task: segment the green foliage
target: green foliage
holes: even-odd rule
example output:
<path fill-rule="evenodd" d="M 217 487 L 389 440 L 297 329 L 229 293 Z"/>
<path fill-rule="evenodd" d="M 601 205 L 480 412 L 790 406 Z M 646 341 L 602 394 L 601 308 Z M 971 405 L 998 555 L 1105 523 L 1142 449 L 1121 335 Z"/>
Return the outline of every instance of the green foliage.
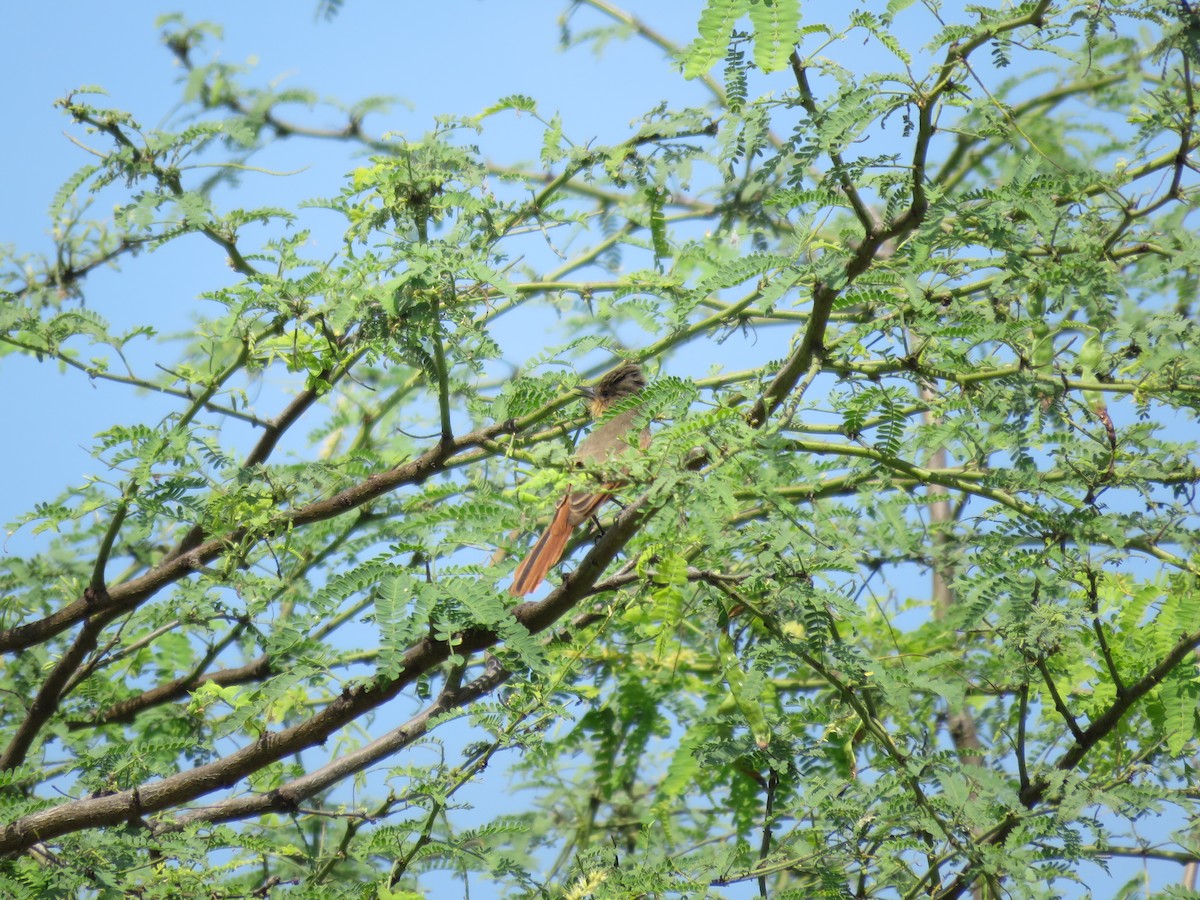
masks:
<path fill-rule="evenodd" d="M 754 32 L 754 62 L 764 73 L 770 73 L 786 67 L 793 47 L 800 17 L 800 5 L 786 0 L 752 0 L 747 9 Z"/>
<path fill-rule="evenodd" d="M 684 62 L 684 76 L 690 78 L 704 74 L 723 56 L 736 21 L 746 12 L 751 0 L 708 0 L 701 14 L 698 25 L 698 36 L 688 52 Z"/>
<path fill-rule="evenodd" d="M 165 414 L 116 421 L 94 437 L 92 466 L 11 524 L 36 551 L 1 556 L 0 892 L 9 897 L 142 896 L 412 897 L 444 893 L 446 880 L 513 896 L 652 896 L 1057 897 L 1117 856 L 1174 864 L 1195 856 L 1200 624 L 1197 416 L 1200 404 L 1194 23 L 1174 7 L 1146 2 L 848 8 L 802 26 L 797 0 L 708 0 L 686 49 L 608 5 L 583 3 L 620 21 L 583 39 L 648 38 L 712 92 L 708 108 L 633 110 L 628 134 L 573 134 L 571 110 L 544 118 L 537 97 L 514 93 L 415 136 L 370 129 L 386 100 L 326 106 L 313 89 L 260 86 L 254 72 L 221 61 L 219 27 L 164 17 L 164 43 L 183 65 L 181 116 L 155 129 L 85 87 L 58 104 L 97 154 L 50 198 L 54 253 L 44 259 L 6 250 L 0 276 L 0 352 L 53 362 L 64 377 L 157 395 Z M 93 270 L 197 235 L 217 254 L 185 333 L 161 297 L 145 298 L 146 322 L 121 332 Z M 600 417 L 632 412 L 650 447 L 581 471 L 570 451 L 587 419 L 574 391 L 623 359 L 641 363 L 650 384 Z M 279 140 L 344 145 L 348 175 L 315 198 L 224 208 L 257 173 L 245 161 Z M 506 579 L 567 488 L 589 483 L 620 500 L 577 529 L 546 593 L 513 599 Z M 541 167 L 495 163 L 491 135 L 512 125 Z M 348 117 L 342 131 L 317 131 L 287 117 L 297 106 Z M 1166 822 L 1150 847 L 1143 819 Z M 340 226 L 312 249 L 332 212 Z"/>

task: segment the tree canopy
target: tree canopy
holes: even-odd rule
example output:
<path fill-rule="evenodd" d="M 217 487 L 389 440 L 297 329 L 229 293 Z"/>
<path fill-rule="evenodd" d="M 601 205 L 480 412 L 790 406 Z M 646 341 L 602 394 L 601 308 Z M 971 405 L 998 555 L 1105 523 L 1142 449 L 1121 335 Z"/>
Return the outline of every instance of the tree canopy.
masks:
<path fill-rule="evenodd" d="M 823 11 L 793 0 L 707 0 L 691 34 L 662 35 L 630 7 L 580 0 L 562 18 L 567 45 L 648 42 L 676 80 L 704 86 L 706 104 L 642 109 L 625 135 L 576 134 L 535 96 L 505 95 L 478 112 L 448 111 L 420 135 L 391 132 L 383 99 L 337 105 L 222 60 L 218 27 L 164 16 L 163 43 L 182 65 L 181 107 L 157 128 L 84 86 L 59 101 L 84 161 L 51 200 L 52 254 L 6 247 L 0 267 L 0 354 L 35 356 L 47 378 L 85 379 L 172 404 L 165 418 L 119 419 L 94 438 L 94 468 L 13 523 L 37 548 L 0 557 L 0 892 L 13 897 L 341 897 L 489 896 L 1054 897 L 1093 887 L 1115 857 L 1151 860 L 1168 896 L 1195 896 L 1200 609 L 1196 442 L 1200 386 L 1196 149 L 1200 11 L 1183 0 L 1069 0 L 958 6 L 929 0 Z M 622 458 L 617 500 L 572 539 L 567 562 L 528 600 L 508 595 L 509 577 L 569 484 L 615 473 L 572 465 L 572 447 L 590 425 L 575 392 L 624 360 L 641 364 L 649 383 L 630 406 L 654 440 Z M 343 146 L 347 177 L 269 208 L 238 202 L 270 145 Z M 142 324 L 122 331 L 89 291 L 98 269 L 134 270 L 166 247 L 190 246 L 213 272 L 202 288 L 166 284 L 128 297 Z M 528 162 L 495 159 L 488 137 L 519 115 Z M 313 227 L 338 220 L 338 246 L 312 243 Z M 482 785 L 490 802 L 466 805 L 467 787 Z M 297 109 L 341 118 L 319 129 Z M 201 311 L 180 336 L 181 304 Z"/>

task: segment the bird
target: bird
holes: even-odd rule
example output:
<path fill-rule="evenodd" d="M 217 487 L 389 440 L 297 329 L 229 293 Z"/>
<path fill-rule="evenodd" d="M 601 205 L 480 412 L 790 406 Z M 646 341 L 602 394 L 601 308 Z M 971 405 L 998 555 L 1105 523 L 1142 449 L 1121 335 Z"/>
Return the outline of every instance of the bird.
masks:
<path fill-rule="evenodd" d="M 574 491 L 571 485 L 557 504 L 552 521 L 516 569 L 509 593 L 515 596 L 526 596 L 538 587 L 548 572 L 561 558 L 568 540 L 575 527 L 592 516 L 599 507 L 613 496 L 613 492 L 622 482 L 612 480 L 593 490 Z M 579 443 L 574 455 L 574 465 L 581 468 L 602 465 L 630 449 L 629 436 L 640 409 L 634 405 L 604 422 Z M 646 386 L 645 376 L 638 364 L 625 362 L 606 374 L 594 388 L 579 388 L 588 399 L 590 415 L 596 419 L 626 398 L 641 392 Z M 639 446 L 643 451 L 651 436 L 647 427 L 639 435 Z"/>

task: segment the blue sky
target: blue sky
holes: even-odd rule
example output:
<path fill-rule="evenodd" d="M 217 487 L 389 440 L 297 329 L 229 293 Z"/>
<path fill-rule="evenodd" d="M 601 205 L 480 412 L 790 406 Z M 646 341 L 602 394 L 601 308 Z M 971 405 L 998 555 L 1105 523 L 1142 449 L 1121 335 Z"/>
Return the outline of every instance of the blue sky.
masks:
<path fill-rule="evenodd" d="M 510 93 L 533 95 L 547 116 L 561 111 L 568 134 L 605 143 L 627 138 L 633 120 L 665 98 L 680 106 L 704 102 L 704 89 L 678 80 L 661 51 L 643 42 L 612 42 L 601 60 L 587 47 L 558 52 L 560 4 L 516 4 L 467 0 L 442 4 L 350 1 L 332 21 L 315 18 L 316 3 L 274 2 L 218 2 L 125 6 L 57 3 L 15 4 L 0 42 L 0 76 L 9 89 L 7 117 L 14 124 L 1 150 L 6 172 L 21 174 L 6 179 L 0 202 L 0 242 L 27 252 L 48 252 L 52 247 L 46 210 L 57 187 L 91 158 L 63 134 L 83 137 L 53 102 L 84 84 L 102 86 L 109 95 L 95 102 L 132 112 L 145 128 L 165 124 L 179 102 L 182 70 L 160 41 L 154 18 L 161 12 L 181 11 L 190 21 L 212 20 L 225 27 L 218 53 L 225 62 L 254 65 L 249 83 L 276 81 L 349 104 L 369 96 L 392 96 L 398 100 L 389 114 L 368 116 L 365 128 L 374 135 L 389 131 L 421 136 L 440 114 L 473 115 Z M 113 385 L 91 384 L 77 371 L 46 379 L 46 366 L 10 355 L 0 359 L 0 420 L 22 438 L 7 445 L 6 463 L 26 475 L 0 493 L 0 522 L 5 523 L 92 470 L 86 450 L 95 434 L 127 411 L 130 419 L 147 420 L 167 413 L 169 404 Z M 226 269 L 219 249 L 196 236 L 88 277 L 88 304 L 118 326 L 161 320 L 165 305 L 178 310 L 178 328 L 185 328 L 198 296 Z M 296 173 L 287 177 L 247 175 L 233 206 L 273 204 L 294 208 L 299 199 L 336 193 L 346 172 L 356 164 L 343 145 L 298 139 L 280 144 L 251 161 L 269 170 Z M 536 161 L 542 126 L 510 115 L 490 120 L 482 150 L 487 158 L 505 162 Z M 643 15 L 655 26 L 686 41 L 692 34 L 698 2 L 643 3 Z M 333 107 L 290 110 L 295 119 L 318 127 L 338 127 L 345 121 Z M 585 10 L 572 18 L 571 27 L 585 28 L 604 20 Z M 7 550 L 29 549 L 24 533 L 17 533 Z M 19 386 L 37 384 L 36 398 Z"/>

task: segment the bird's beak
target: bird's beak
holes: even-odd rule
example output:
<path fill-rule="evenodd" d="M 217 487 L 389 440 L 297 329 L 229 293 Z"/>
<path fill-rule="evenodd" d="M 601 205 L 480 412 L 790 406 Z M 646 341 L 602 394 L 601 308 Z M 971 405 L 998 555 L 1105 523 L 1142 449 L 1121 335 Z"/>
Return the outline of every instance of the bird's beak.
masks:
<path fill-rule="evenodd" d="M 575 391 L 590 401 L 595 399 L 595 389 L 591 387 L 581 386 L 576 386 Z"/>

